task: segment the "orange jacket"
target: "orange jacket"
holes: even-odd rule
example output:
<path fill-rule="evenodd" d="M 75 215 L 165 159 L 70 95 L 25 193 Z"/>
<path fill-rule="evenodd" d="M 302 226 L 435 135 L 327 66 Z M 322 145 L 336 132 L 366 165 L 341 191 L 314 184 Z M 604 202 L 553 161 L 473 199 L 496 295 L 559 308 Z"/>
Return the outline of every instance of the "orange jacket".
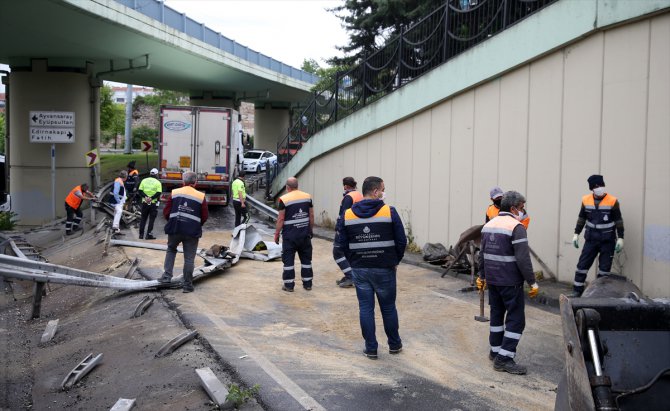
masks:
<path fill-rule="evenodd" d="M 79 208 L 83 200 L 75 194 L 79 190 L 83 196 L 83 192 L 81 188 L 81 185 L 74 187 L 67 196 L 65 200 L 66 203 L 72 208 L 76 210 Z"/>

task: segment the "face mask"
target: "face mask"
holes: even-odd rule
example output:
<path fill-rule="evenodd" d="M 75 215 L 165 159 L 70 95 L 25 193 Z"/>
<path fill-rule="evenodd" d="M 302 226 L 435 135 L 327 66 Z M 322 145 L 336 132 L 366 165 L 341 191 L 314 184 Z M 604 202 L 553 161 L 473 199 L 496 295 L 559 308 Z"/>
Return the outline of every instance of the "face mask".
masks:
<path fill-rule="evenodd" d="M 519 220 L 517 221 L 522 221 L 525 215 L 524 211 L 516 210 L 520 213 L 516 214 L 512 213 L 515 219 Z"/>
<path fill-rule="evenodd" d="M 386 193 L 384 192 L 382 192 L 381 196 L 378 198 L 383 201 L 384 201 L 386 197 Z"/>
<path fill-rule="evenodd" d="M 596 187 L 598 188 L 594 188 L 593 191 L 594 195 L 598 197 L 602 197 L 605 193 L 605 187 Z"/>

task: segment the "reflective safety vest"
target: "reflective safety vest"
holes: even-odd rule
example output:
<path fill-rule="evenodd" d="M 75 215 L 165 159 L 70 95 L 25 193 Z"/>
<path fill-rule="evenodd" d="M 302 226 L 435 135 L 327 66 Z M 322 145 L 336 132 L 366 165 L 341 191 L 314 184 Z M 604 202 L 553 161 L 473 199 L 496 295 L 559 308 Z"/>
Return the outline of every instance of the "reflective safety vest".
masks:
<path fill-rule="evenodd" d="M 611 231 L 613 235 L 616 223 L 611 218 L 611 213 L 612 209 L 617 202 L 617 198 L 613 195 L 607 194 L 602 198 L 597 206 L 595 204 L 595 200 L 592 194 L 589 194 L 582 197 L 582 204 L 585 209 L 587 217 L 586 226 L 587 230 L 594 230 L 600 233 L 608 233 Z"/>
<path fill-rule="evenodd" d="M 118 195 L 122 200 L 125 195 L 125 187 L 123 179 L 119 177 L 117 177 L 114 181 L 114 182 L 119 184 L 119 188 Z M 109 194 L 110 203 L 112 204 L 116 204 L 118 203 L 114 195 L 113 190 L 113 186 L 112 189 Z"/>
<path fill-rule="evenodd" d="M 78 191 L 82 193 L 83 195 L 83 191 L 81 189 L 81 185 L 74 187 L 67 196 L 65 200 L 66 204 L 67 204 L 76 211 L 80 206 L 82 202 L 82 198 L 78 197 L 75 193 Z"/>
<path fill-rule="evenodd" d="M 493 204 L 491 204 L 488 208 L 486 214 L 489 220 L 489 221 L 498 216 L 500 209 Z M 527 216 L 521 221 L 521 223 L 527 230 L 529 225 L 530 219 L 529 215 L 525 215 Z"/>
<path fill-rule="evenodd" d="M 362 194 L 359 192 L 355 190 L 348 192 L 346 195 L 351 197 L 353 202 L 352 204 L 353 204 L 360 201 L 364 198 Z"/>
<path fill-rule="evenodd" d="M 149 177 L 142 180 L 139 187 L 139 191 L 143 192 L 147 197 L 153 197 L 157 193 L 162 192 L 162 185 L 158 179 L 151 177 Z M 157 204 L 160 198 L 152 198 L 152 204 Z"/>
<path fill-rule="evenodd" d="M 347 259 L 352 267 L 364 267 L 377 268 L 394 267 L 398 260 L 395 245 L 395 239 L 390 205 L 383 205 L 374 216 L 367 218 L 360 218 L 350 208 L 344 212 L 344 226 L 348 240 L 349 254 Z"/>
<path fill-rule="evenodd" d="M 505 214 L 497 217 L 486 223 L 482 229 L 481 252 L 484 259 L 484 274 L 487 282 L 494 285 L 515 285 L 522 284 L 524 279 L 516 263 L 516 259 L 512 239 L 513 232 L 517 225 L 521 224 L 518 220 L 510 215 Z"/>
<path fill-rule="evenodd" d="M 246 199 L 246 189 L 244 181 L 238 178 L 237 178 L 233 181 L 232 186 L 232 193 L 233 201 L 236 201 L 241 202 L 240 198 L 242 199 Z"/>
<path fill-rule="evenodd" d="M 201 216 L 202 204 L 205 198 L 205 194 L 197 190 L 191 186 L 183 186 L 185 187 L 173 190 L 171 196 L 171 206 L 169 220 L 165 227 L 165 234 L 181 234 L 198 238 L 202 237 L 202 223 Z"/>
<path fill-rule="evenodd" d="M 307 193 L 298 190 L 294 190 L 280 197 L 281 202 L 284 204 L 285 218 L 282 230 L 282 236 L 286 239 L 296 239 L 305 237 L 310 234 L 309 223 L 309 213 L 311 206 L 311 196 Z"/>
<path fill-rule="evenodd" d="M 129 178 L 130 177 L 138 176 L 139 174 L 138 170 L 136 169 L 133 170 L 128 173 Z"/>

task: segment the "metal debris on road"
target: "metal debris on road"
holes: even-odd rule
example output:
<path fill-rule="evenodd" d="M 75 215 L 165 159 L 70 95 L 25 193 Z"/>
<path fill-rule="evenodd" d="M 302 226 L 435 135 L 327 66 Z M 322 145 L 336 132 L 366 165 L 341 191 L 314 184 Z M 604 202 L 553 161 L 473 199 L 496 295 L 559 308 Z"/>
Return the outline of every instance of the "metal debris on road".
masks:
<path fill-rule="evenodd" d="M 101 363 L 104 354 L 101 353 L 94 357 L 92 353 L 83 360 L 66 376 L 61 385 L 62 390 L 66 390 L 70 388 L 74 385 L 90 372 L 94 367 Z"/>
<path fill-rule="evenodd" d="M 201 381 L 203 387 L 209 396 L 218 407 L 225 410 L 234 408 L 235 405 L 233 401 L 228 401 L 226 400 L 229 393 L 228 389 L 220 381 L 209 367 L 196 369 L 196 372 Z"/>
<path fill-rule="evenodd" d="M 50 341 L 54 336 L 57 330 L 59 319 L 55 319 L 57 320 L 53 320 L 49 321 L 43 334 L 41 338 L 41 343 L 46 343 Z"/>
<path fill-rule="evenodd" d="M 192 331 L 186 331 L 179 335 L 174 338 L 161 347 L 161 348 L 155 355 L 156 359 L 170 354 L 182 345 L 190 340 L 194 338 L 198 335 L 197 329 Z"/>
<path fill-rule="evenodd" d="M 149 307 L 150 307 L 153 302 L 155 298 L 151 298 L 150 296 L 144 296 L 144 298 L 140 301 L 138 305 L 137 305 L 132 317 L 135 318 L 139 317 L 144 314 Z"/>

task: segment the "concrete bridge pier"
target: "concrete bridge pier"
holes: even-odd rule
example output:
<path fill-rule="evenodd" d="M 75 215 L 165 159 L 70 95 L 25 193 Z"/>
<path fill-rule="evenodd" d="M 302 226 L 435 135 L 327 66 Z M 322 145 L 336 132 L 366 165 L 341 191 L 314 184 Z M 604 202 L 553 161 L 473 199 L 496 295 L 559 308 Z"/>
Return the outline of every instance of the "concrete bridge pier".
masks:
<path fill-rule="evenodd" d="M 269 103 L 262 105 L 255 105 L 254 130 L 254 147 L 260 148 L 276 152 L 278 143 L 286 134 L 290 125 L 290 111 L 288 107 Z"/>
<path fill-rule="evenodd" d="M 93 66 L 86 63 L 70 66 L 56 65 L 45 59 L 33 59 L 26 66 L 12 65 L 9 80 L 9 128 L 6 145 L 8 157 L 9 189 L 12 195 L 12 210 L 18 214 L 20 224 L 35 225 L 57 218 L 65 216 L 64 203 L 65 197 L 74 186 L 85 183 L 94 188 L 93 172 L 88 166 L 86 153 L 99 146 L 99 88 L 102 82 L 91 75 Z M 52 157 L 55 161 L 55 176 L 51 172 Z M 52 177 L 55 177 L 55 192 L 52 193 Z M 52 143 L 55 148 L 52 154 Z"/>

